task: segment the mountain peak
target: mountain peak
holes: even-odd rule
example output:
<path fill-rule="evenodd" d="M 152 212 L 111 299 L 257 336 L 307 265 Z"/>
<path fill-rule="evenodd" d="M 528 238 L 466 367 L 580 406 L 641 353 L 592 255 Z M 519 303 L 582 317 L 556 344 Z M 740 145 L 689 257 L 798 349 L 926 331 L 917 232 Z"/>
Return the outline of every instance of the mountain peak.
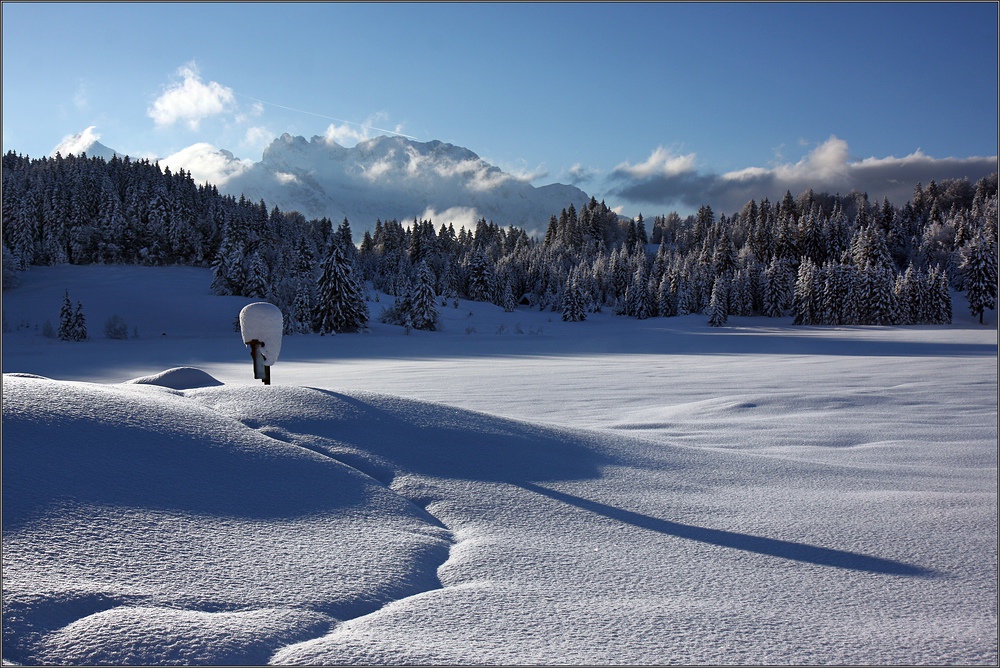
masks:
<path fill-rule="evenodd" d="M 121 156 L 122 154 L 98 142 L 100 135 L 94 131 L 96 126 L 91 126 L 80 133 L 66 136 L 51 152 L 50 157 L 54 157 L 57 153 L 63 156 L 74 155 L 80 155 L 84 153 L 89 157 L 100 157 L 108 160 L 117 155 Z"/>
<path fill-rule="evenodd" d="M 348 148 L 319 135 L 308 139 L 286 133 L 275 139 L 265 150 L 260 163 L 230 160 L 231 165 L 216 170 L 227 177 L 216 184 L 221 192 L 238 197 L 242 194 L 253 201 L 260 199 L 285 211 L 297 210 L 308 218 L 349 219 L 356 231 L 372 230 L 377 219 L 411 220 L 417 218 L 472 227 L 482 216 L 500 225 L 516 225 L 535 235 L 543 233 L 550 217 L 571 204 L 580 207 L 591 198 L 577 187 L 555 184 L 535 188 L 528 178 L 504 172 L 468 149 L 438 140 L 422 142 L 405 137 L 381 135 L 363 140 Z"/>

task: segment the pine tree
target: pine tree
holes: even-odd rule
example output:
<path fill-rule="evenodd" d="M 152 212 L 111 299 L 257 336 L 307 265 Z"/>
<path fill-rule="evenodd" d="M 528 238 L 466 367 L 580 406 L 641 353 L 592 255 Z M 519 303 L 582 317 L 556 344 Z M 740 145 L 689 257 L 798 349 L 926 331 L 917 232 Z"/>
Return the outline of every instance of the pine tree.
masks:
<path fill-rule="evenodd" d="M 981 233 L 976 238 L 965 250 L 961 267 L 964 273 L 966 298 L 972 315 L 978 317 L 981 325 L 984 321 L 984 311 L 988 309 L 992 310 L 996 308 L 997 294 L 998 271 L 997 250 L 996 245 L 988 242 Z"/>
<path fill-rule="evenodd" d="M 258 251 L 253 251 L 250 256 L 247 263 L 246 276 L 243 292 L 239 293 L 245 296 L 263 299 L 268 296 L 268 282 L 267 277 L 268 271 L 263 259 Z"/>
<path fill-rule="evenodd" d="M 883 326 L 895 324 L 898 318 L 897 304 L 894 293 L 895 277 L 891 269 L 887 266 L 869 265 L 858 273 L 862 278 L 861 306 L 865 312 L 860 324 Z"/>
<path fill-rule="evenodd" d="M 892 267 L 892 262 L 884 234 L 876 225 L 869 225 L 858 229 L 851 243 L 851 253 L 854 263 L 859 267 L 863 268 L 869 265 Z"/>
<path fill-rule="evenodd" d="M 730 288 L 730 314 L 740 316 L 748 316 L 752 315 L 752 306 L 751 281 L 748 269 L 739 269 L 733 278 Z"/>
<path fill-rule="evenodd" d="M 565 288 L 562 295 L 562 318 L 564 321 L 575 322 L 584 321 L 586 318 L 586 311 L 582 296 L 576 281 L 571 277 L 566 280 Z"/>
<path fill-rule="evenodd" d="M 709 325 L 713 327 L 719 327 L 725 324 L 728 318 L 728 279 L 724 276 L 720 276 L 715 282 L 712 291 L 709 306 L 710 317 L 709 320 Z"/>
<path fill-rule="evenodd" d="M 424 330 L 435 330 L 438 322 L 438 313 L 435 286 L 435 276 L 424 260 L 418 264 L 416 280 L 412 290 L 409 295 L 410 313 L 410 318 L 413 328 Z"/>
<path fill-rule="evenodd" d="M 77 341 L 85 341 L 89 338 L 86 326 L 85 318 L 82 309 L 82 305 L 78 300 L 72 321 L 72 340 Z"/>
<path fill-rule="evenodd" d="M 763 315 L 770 317 L 782 317 L 784 313 L 783 304 L 785 296 L 783 269 L 781 262 L 776 255 L 769 266 L 765 271 L 765 282 L 763 300 Z"/>
<path fill-rule="evenodd" d="M 304 280 L 299 280 L 296 287 L 295 295 L 288 324 L 291 333 L 306 333 L 312 330 L 312 324 L 314 308 L 311 298 L 311 292 L 308 283 Z"/>
<path fill-rule="evenodd" d="M 676 279 L 676 288 L 672 280 L 672 291 L 676 293 L 677 314 L 681 316 L 693 313 L 695 309 L 695 300 L 691 285 L 690 275 L 684 269 L 675 275 Z"/>
<path fill-rule="evenodd" d="M 677 315 L 677 308 L 675 296 L 671 289 L 671 282 L 668 273 L 664 273 L 661 278 L 657 292 L 658 315 L 662 317 L 669 317 Z"/>
<path fill-rule="evenodd" d="M 850 286 L 849 267 L 839 263 L 835 263 L 831 260 L 826 263 L 822 287 L 822 322 L 831 325 L 851 324 L 846 309 L 850 293 Z"/>
<path fill-rule="evenodd" d="M 894 294 L 897 305 L 897 324 L 906 325 L 920 324 L 924 322 L 922 303 L 924 299 L 924 284 L 911 263 L 904 273 L 897 275 L 894 287 Z"/>
<path fill-rule="evenodd" d="M 505 277 L 502 292 L 502 305 L 505 312 L 512 312 L 516 309 L 517 301 L 514 294 L 511 281 L 509 277 Z"/>
<path fill-rule="evenodd" d="M 818 324 L 820 314 L 814 312 L 814 305 L 816 301 L 817 281 L 817 267 L 809 257 L 805 257 L 799 266 L 793 301 L 794 325 L 811 325 Z"/>
<path fill-rule="evenodd" d="M 472 254 L 470 261 L 469 270 L 468 297 L 474 301 L 490 301 L 494 291 L 494 269 L 483 251 L 479 250 Z"/>
<path fill-rule="evenodd" d="M 59 339 L 65 341 L 75 340 L 74 319 L 73 307 L 67 290 L 65 293 L 63 304 L 60 310 L 58 334 Z"/>
<path fill-rule="evenodd" d="M 930 287 L 932 315 L 930 321 L 936 324 L 950 324 L 952 320 L 952 312 L 953 308 L 950 287 L 948 282 L 947 273 L 937 265 L 928 272 L 927 282 Z"/>
<path fill-rule="evenodd" d="M 368 308 L 360 285 L 353 277 L 351 264 L 346 259 L 339 243 L 335 240 L 330 244 L 331 248 L 329 255 L 323 266 L 318 283 L 318 295 L 315 316 L 316 327 L 321 334 L 355 331 L 366 327 L 369 317 Z"/>
<path fill-rule="evenodd" d="M 649 281 L 644 263 L 636 269 L 626 290 L 624 314 L 641 319 L 648 319 L 654 312 L 648 285 Z"/>

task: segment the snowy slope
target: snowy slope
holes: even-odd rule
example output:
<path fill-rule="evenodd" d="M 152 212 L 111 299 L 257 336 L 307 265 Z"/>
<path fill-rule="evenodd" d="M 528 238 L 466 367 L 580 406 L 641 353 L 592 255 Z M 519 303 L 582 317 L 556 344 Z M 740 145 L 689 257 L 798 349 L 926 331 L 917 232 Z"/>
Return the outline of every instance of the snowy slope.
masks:
<path fill-rule="evenodd" d="M 368 334 L 287 337 L 267 388 L 252 378 L 249 355 L 231 324 L 245 300 L 207 296 L 208 271 L 183 268 L 51 267 L 27 271 L 21 286 L 4 294 L 3 387 L 3 513 L 4 659 L 27 663 L 620 664 L 704 663 L 995 664 L 997 660 L 997 343 L 995 327 L 981 327 L 958 310 L 953 327 L 794 327 L 785 319 L 731 318 L 729 327 L 709 328 L 701 316 L 639 321 L 596 314 L 583 323 L 562 323 L 556 314 L 465 302 L 443 308 L 444 330 L 404 335 L 400 328 L 375 323 Z M 95 338 L 87 343 L 58 342 L 35 334 L 32 323 L 56 315 L 66 286 L 81 299 Z M 140 328 L 138 340 L 102 340 L 97 315 L 115 312 Z M 162 311 L 178 324 L 161 336 Z M 129 289 L 159 299 L 128 298 Z"/>

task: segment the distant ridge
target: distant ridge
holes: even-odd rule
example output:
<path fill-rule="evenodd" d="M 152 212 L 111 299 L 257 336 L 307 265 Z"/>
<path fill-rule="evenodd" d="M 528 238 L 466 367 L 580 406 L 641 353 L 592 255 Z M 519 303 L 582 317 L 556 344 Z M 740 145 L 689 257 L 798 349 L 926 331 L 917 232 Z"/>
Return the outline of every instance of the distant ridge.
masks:
<path fill-rule="evenodd" d="M 532 232 L 543 232 L 550 216 L 573 204 L 578 208 L 591 198 L 577 187 L 560 184 L 535 187 L 524 178 L 500 170 L 468 149 L 440 141 L 420 142 L 397 136 L 381 136 L 359 142 L 351 149 L 317 136 L 308 141 L 303 137 L 283 134 L 264 151 L 262 161 L 233 176 L 220 190 L 275 204 L 283 210 L 297 209 L 308 218 L 327 216 L 335 221 L 347 217 L 355 229 L 370 229 L 377 218 L 405 221 L 417 217 L 433 218 L 435 222 L 472 225 L 482 216 L 502 226 L 513 224 Z"/>
<path fill-rule="evenodd" d="M 310 140 L 285 133 L 266 148 L 260 163 L 238 158 L 231 152 L 205 143 L 196 144 L 159 161 L 173 170 L 185 168 L 198 183 L 213 182 L 222 193 L 257 201 L 263 199 L 269 208 L 276 206 L 283 211 L 297 210 L 308 219 L 327 217 L 336 223 L 347 217 L 357 234 L 374 228 L 376 219 L 396 219 L 404 223 L 415 218 L 431 218 L 435 223 L 473 226 L 480 217 L 502 226 L 514 225 L 523 228 L 530 234 L 543 235 L 550 217 L 572 204 L 579 209 L 591 197 L 577 187 L 558 183 L 535 187 L 528 177 L 508 173 L 489 163 L 469 149 L 440 141 L 421 142 L 398 136 L 377 136 L 349 148 L 317 135 Z M 51 154 L 81 154 L 108 159 L 121 153 L 98 142 L 90 127 L 82 133 L 66 138 Z"/>

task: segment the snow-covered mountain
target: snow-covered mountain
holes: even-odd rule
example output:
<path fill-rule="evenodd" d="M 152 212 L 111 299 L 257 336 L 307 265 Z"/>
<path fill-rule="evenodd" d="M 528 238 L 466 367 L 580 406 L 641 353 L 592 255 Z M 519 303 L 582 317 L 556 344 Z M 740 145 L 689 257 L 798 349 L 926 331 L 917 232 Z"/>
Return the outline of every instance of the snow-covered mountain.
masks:
<path fill-rule="evenodd" d="M 536 188 L 525 178 L 510 174 L 488 163 L 468 149 L 439 141 L 419 142 L 400 137 L 380 136 L 365 140 L 350 149 L 316 135 L 309 142 L 303 137 L 283 134 L 264 151 L 262 161 L 243 169 L 230 169 L 231 176 L 219 187 L 222 192 L 263 200 L 284 210 L 298 210 L 308 218 L 327 216 L 336 222 L 347 216 L 356 230 L 371 228 L 377 218 L 407 220 L 417 217 L 430 217 L 436 222 L 472 225 L 481 216 L 503 226 L 513 224 L 531 231 L 544 231 L 550 217 L 571 203 L 578 207 L 590 197 L 578 188 L 557 183 Z"/>
<path fill-rule="evenodd" d="M 261 162 L 238 158 L 231 152 L 206 143 L 197 143 L 158 161 L 166 168 L 187 170 L 198 183 L 213 182 L 222 193 L 257 201 L 263 199 L 269 207 L 277 206 L 283 211 L 297 210 L 310 219 L 327 217 L 336 223 L 346 217 L 357 232 L 373 228 L 377 218 L 408 221 L 416 217 L 432 219 L 436 223 L 452 223 L 472 228 L 481 216 L 502 226 L 517 225 L 531 233 L 544 234 L 550 216 L 573 204 L 579 208 L 591 198 L 578 187 L 555 183 L 535 188 L 528 177 L 507 173 L 465 148 L 439 141 L 419 142 L 397 136 L 376 136 L 349 148 L 317 135 L 310 140 L 285 133 L 264 150 Z M 91 127 L 83 132 L 66 138 L 52 152 L 109 158 L 122 153 L 101 144 Z"/>
<path fill-rule="evenodd" d="M 88 157 L 99 157 L 109 160 L 116 155 L 124 158 L 122 154 L 100 143 L 98 134 L 94 132 L 94 126 L 90 126 L 82 132 L 65 137 L 50 153 L 53 157 L 58 153 L 64 156 L 72 154 L 78 155 L 85 152 Z"/>

